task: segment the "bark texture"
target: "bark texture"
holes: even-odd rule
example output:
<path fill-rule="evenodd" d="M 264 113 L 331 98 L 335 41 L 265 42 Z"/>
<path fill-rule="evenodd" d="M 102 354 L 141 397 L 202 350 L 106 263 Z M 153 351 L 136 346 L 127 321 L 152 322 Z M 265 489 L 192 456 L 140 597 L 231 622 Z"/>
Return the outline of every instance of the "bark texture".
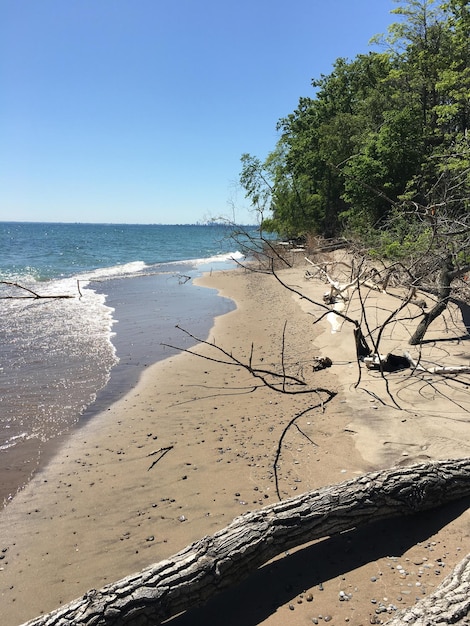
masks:
<path fill-rule="evenodd" d="M 454 271 L 454 267 L 451 259 L 447 258 L 444 262 L 442 270 L 439 277 L 438 294 L 438 301 L 432 309 L 428 312 L 424 313 L 421 321 L 409 341 L 409 345 L 417 345 L 421 343 L 431 323 L 446 310 L 452 292 L 451 285 L 452 281 L 455 276 Z"/>
<path fill-rule="evenodd" d="M 402 626 L 406 625 L 419 626 L 433 626 L 449 624 L 462 626 L 470 624 L 470 553 L 459 563 L 450 575 L 446 577 L 436 591 L 425 598 L 412 607 L 400 612 L 390 621 L 386 622 L 386 626 Z"/>
<path fill-rule="evenodd" d="M 28 626 L 124 626 L 154 626 L 187 609 L 204 603 L 218 592 L 242 580 L 261 565 L 284 551 L 316 539 L 336 534 L 373 521 L 416 513 L 470 495 L 470 458 L 395 468 L 366 474 L 358 478 L 310 492 L 237 517 L 230 525 L 213 535 L 197 541 L 172 557 L 105 587 L 99 591 L 92 590 L 80 598 L 59 609 L 28 622 Z"/>

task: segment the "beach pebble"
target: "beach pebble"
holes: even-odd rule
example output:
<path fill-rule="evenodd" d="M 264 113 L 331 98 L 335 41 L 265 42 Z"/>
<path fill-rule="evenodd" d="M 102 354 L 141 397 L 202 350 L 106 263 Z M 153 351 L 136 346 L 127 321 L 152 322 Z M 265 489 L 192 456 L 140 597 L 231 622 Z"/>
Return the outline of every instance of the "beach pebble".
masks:
<path fill-rule="evenodd" d="M 306 595 L 306 601 L 308 602 L 312 602 L 313 600 L 313 595 L 310 593 Z"/>
<path fill-rule="evenodd" d="M 183 522 L 187 520 L 187 518 L 183 515 L 182 515 L 178 517 L 178 521 Z"/>

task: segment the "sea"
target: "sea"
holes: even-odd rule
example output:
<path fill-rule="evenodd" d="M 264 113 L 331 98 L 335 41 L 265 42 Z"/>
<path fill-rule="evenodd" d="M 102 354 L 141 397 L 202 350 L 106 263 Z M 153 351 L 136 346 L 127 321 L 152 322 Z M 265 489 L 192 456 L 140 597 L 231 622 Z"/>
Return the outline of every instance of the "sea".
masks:
<path fill-rule="evenodd" d="M 158 225 L 0 222 L 0 499 L 6 505 L 50 456 L 68 434 L 130 390 L 146 367 L 196 343 L 182 328 L 198 338 L 206 339 L 215 317 L 233 309 L 235 303 L 218 295 L 216 291 L 194 285 L 194 279 L 202 273 L 234 268 L 246 258 L 258 234 L 256 226 L 235 227 L 230 224 Z"/>

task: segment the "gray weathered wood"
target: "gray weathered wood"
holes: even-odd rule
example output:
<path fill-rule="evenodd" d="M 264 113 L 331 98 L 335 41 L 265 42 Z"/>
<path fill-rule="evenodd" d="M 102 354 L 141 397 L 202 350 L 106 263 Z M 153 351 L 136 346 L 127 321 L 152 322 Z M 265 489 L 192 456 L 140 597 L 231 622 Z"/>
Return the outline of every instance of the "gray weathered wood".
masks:
<path fill-rule="evenodd" d="M 470 366 L 441 366 L 425 367 L 417 361 L 413 359 L 409 352 L 404 351 L 404 356 L 409 362 L 411 367 L 416 370 L 425 372 L 431 374 L 449 374 L 470 373 Z"/>
<path fill-rule="evenodd" d="M 219 591 L 244 579 L 258 567 L 284 551 L 322 537 L 336 534 L 373 521 L 416 513 L 470 495 L 470 458 L 436 462 L 373 472 L 345 482 L 303 494 L 237 517 L 230 525 L 213 535 L 197 541 L 172 557 L 105 587 L 99 591 L 93 590 L 76 600 L 50 613 L 28 622 L 28 626 L 63 626 L 71 624 L 75 626 L 154 626 L 183 611 L 204 603 Z"/>
<path fill-rule="evenodd" d="M 402 626 L 406 625 L 417 626 L 436 626 L 440 624 L 466 625 L 470 624 L 470 554 L 464 558 L 444 580 L 435 592 L 424 598 L 415 605 L 396 614 L 392 620 L 386 622 L 386 626 Z"/>

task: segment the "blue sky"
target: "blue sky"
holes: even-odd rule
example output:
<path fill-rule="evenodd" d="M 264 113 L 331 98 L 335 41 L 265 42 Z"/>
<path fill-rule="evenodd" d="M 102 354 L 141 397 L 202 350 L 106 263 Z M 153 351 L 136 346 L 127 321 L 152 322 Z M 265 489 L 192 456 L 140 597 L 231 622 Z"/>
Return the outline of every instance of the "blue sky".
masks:
<path fill-rule="evenodd" d="M 144 223 L 190 223 L 224 215 L 240 223 L 255 221 L 237 184 L 241 154 L 247 151 L 264 159 L 275 146 L 277 120 L 295 110 L 300 96 L 314 96 L 311 79 L 330 72 L 335 59 L 369 52 L 369 38 L 385 31 L 394 18 L 389 12 L 397 5 L 391 0 L 143 0 L 0 0 L 0 220 Z"/>

